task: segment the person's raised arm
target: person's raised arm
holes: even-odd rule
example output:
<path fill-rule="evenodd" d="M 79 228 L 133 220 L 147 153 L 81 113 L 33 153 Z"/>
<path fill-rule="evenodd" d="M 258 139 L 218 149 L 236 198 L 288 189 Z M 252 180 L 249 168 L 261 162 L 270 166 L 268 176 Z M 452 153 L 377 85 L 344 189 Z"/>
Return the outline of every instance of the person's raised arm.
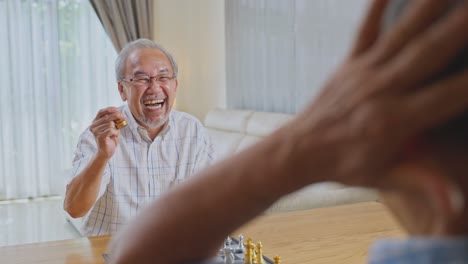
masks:
<path fill-rule="evenodd" d="M 88 153 L 88 155 L 93 155 L 89 163 L 67 186 L 64 202 L 64 210 L 68 212 L 70 216 L 75 218 L 84 216 L 89 211 L 96 201 L 100 188 L 104 170 L 109 160 L 113 155 L 118 144 L 119 136 L 119 132 L 114 123 L 119 120 L 125 120 L 125 116 L 115 107 L 110 107 L 99 111 L 90 127 L 90 131 L 92 132 L 97 144 L 97 149 L 95 153 Z M 85 142 L 82 144 L 94 145 L 94 142 Z"/>
<path fill-rule="evenodd" d="M 465 3 L 446 17 L 438 19 L 449 4 L 444 1 L 415 1 L 395 26 L 383 35 L 379 31 L 382 14 L 387 1 L 375 0 L 372 5 L 358 36 L 351 54 L 326 84 L 321 93 L 312 104 L 290 122 L 258 144 L 210 168 L 176 188 L 151 205 L 114 240 L 109 250 L 113 263 L 184 263 L 209 257 L 219 248 L 225 236 L 260 213 L 280 197 L 305 185 L 322 181 L 336 181 L 347 184 L 382 188 L 388 179 L 378 177 L 397 163 L 402 150 L 415 138 L 428 129 L 441 124 L 466 109 L 468 105 L 468 71 L 461 72 L 451 75 L 439 75 L 447 65 L 467 43 L 468 9 Z M 204 243 L 193 243 L 194 239 L 202 239 Z"/>

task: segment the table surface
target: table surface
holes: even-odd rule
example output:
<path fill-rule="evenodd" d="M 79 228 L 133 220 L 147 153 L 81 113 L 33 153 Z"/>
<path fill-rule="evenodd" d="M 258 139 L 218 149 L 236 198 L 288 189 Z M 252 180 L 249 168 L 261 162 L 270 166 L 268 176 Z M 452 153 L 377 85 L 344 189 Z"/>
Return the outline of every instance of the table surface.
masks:
<path fill-rule="evenodd" d="M 276 255 L 280 255 L 283 263 L 295 264 L 306 263 L 366 263 L 368 249 L 373 240 L 385 237 L 403 237 L 403 232 L 382 204 L 374 202 L 367 202 L 348 205 L 265 215 L 259 217 L 236 231 L 233 235 L 243 234 L 245 238 L 250 237 L 256 242 L 261 240 L 265 256 L 272 258 Z M 95 264 L 106 263 L 102 257 L 111 238 L 110 236 L 95 237 L 0 247 L 0 262 L 9 264 L 32 263 L 57 264 L 61 263 L 74 264 L 90 263 Z"/>

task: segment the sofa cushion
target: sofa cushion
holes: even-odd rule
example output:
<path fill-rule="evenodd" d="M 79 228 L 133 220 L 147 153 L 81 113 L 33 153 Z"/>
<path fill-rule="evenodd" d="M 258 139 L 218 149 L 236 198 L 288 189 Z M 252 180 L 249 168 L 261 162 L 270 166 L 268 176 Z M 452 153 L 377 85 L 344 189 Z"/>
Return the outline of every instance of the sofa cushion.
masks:
<path fill-rule="evenodd" d="M 253 112 L 248 121 L 246 129 L 246 134 L 256 136 L 263 137 L 268 135 L 289 121 L 292 117 L 291 115 L 276 113 L 257 112 Z"/>
<path fill-rule="evenodd" d="M 239 145 L 244 136 L 242 134 L 230 131 L 216 129 L 207 127 L 208 132 L 212 140 L 216 155 L 217 159 L 222 159 L 233 153 L 237 151 Z"/>
<path fill-rule="evenodd" d="M 205 126 L 209 128 L 228 131 L 233 131 L 239 133 L 244 134 L 246 130 L 248 120 L 253 113 L 253 111 L 239 110 L 228 110 L 228 111 L 221 109 L 216 109 L 209 112 L 205 118 Z"/>

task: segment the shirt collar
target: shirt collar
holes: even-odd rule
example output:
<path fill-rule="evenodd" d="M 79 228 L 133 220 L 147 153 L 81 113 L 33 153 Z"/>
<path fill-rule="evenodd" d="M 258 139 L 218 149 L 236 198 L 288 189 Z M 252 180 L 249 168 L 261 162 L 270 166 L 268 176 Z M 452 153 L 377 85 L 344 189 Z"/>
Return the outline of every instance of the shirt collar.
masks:
<path fill-rule="evenodd" d="M 128 104 L 125 104 L 123 108 L 123 112 L 125 115 L 127 120 L 128 126 L 128 127 L 136 137 L 139 142 L 142 140 L 148 141 L 144 139 L 145 137 L 149 139 L 146 129 L 140 125 L 138 123 L 131 112 L 129 108 Z M 172 110 L 170 111 L 168 120 L 156 138 L 160 137 L 163 139 L 167 134 L 170 130 L 171 128 Z"/>

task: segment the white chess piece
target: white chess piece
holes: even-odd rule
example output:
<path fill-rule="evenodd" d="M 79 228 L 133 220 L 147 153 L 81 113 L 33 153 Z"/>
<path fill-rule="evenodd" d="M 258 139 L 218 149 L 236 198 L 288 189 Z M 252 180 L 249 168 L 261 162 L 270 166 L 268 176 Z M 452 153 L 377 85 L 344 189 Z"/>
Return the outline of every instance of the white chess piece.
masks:
<path fill-rule="evenodd" d="M 235 258 L 235 257 L 233 253 L 231 248 L 227 247 L 225 247 L 224 250 L 224 263 L 227 264 L 234 264 Z"/>
<path fill-rule="evenodd" d="M 245 249 L 244 242 L 243 243 L 244 238 L 242 234 L 240 234 L 238 238 L 238 242 L 239 242 L 237 249 L 237 251 L 239 251 L 243 253 Z"/>
<path fill-rule="evenodd" d="M 228 236 L 225 241 L 225 243 L 224 247 L 226 248 L 230 248 L 231 244 L 232 244 L 232 240 L 230 236 Z"/>

